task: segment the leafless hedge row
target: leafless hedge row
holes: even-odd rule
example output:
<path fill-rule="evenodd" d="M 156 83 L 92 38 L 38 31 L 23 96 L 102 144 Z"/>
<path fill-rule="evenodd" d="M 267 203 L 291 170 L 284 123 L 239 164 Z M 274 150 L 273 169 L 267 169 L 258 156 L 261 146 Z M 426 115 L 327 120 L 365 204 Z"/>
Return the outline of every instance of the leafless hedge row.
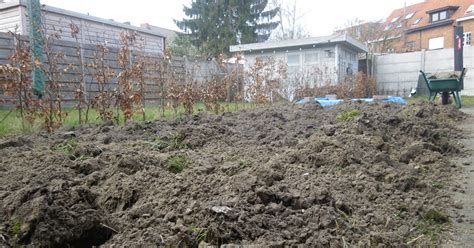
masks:
<path fill-rule="evenodd" d="M 78 38 L 81 30 L 72 23 L 69 31 L 76 40 L 75 44 L 61 40 L 61 30 L 44 35 L 44 61 L 36 60 L 32 62 L 30 47 L 25 37 L 12 33 L 8 39 L 0 36 L 0 48 L 10 48 L 11 52 L 5 64 L 1 65 L 0 91 L 2 104 L 11 106 L 13 111 L 17 110 L 25 125 L 41 120 L 46 130 L 51 131 L 61 126 L 64 122 L 67 112 L 65 108 L 71 105 L 77 110 L 79 123 L 88 123 L 90 110 L 94 108 L 101 120 L 117 122 L 128 121 L 135 115 L 141 115 L 145 121 L 145 105 L 151 102 L 159 104 L 163 116 L 167 108 L 173 109 L 176 114 L 180 107 L 184 107 L 186 114 L 193 114 L 195 102 L 203 102 L 207 110 L 217 113 L 223 111 L 222 101 L 238 102 L 247 101 L 257 104 L 271 103 L 276 98 L 297 98 L 335 93 L 342 97 L 362 97 L 373 93 L 372 81 L 361 75 L 337 84 L 322 81 L 324 70 L 316 68 L 310 72 L 296 77 L 288 77 L 286 63 L 272 59 L 258 59 L 254 65 L 245 69 L 240 64 L 228 64 L 224 56 L 214 59 L 214 70 L 198 80 L 197 72 L 201 71 L 202 64 L 196 63 L 186 67 L 178 64 L 184 60 L 174 59 L 169 49 L 162 56 L 143 53 L 144 41 L 137 33 L 127 32 L 120 33 L 120 48 L 112 48 L 103 43 L 92 45 L 81 44 Z M 31 77 L 33 69 L 44 71 L 46 83 L 41 95 L 33 95 L 34 84 Z"/>

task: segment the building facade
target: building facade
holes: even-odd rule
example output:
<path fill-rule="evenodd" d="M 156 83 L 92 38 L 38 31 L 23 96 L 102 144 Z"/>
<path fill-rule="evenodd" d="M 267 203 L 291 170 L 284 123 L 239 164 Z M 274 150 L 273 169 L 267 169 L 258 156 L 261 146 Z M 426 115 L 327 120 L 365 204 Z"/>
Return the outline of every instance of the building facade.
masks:
<path fill-rule="evenodd" d="M 143 40 L 144 51 L 150 53 L 163 54 L 165 46 L 165 35 L 156 30 L 133 26 L 128 23 L 122 23 L 88 15 L 49 6 L 42 6 L 43 24 L 47 33 L 58 32 L 60 30 L 61 40 L 70 41 L 75 41 L 71 33 L 70 25 L 75 24 L 80 30 L 79 42 L 86 44 L 106 43 L 110 47 L 120 47 L 120 33 L 124 31 L 136 32 Z M 27 13 L 26 0 L 11 0 L 0 2 L 0 32 L 15 32 L 24 35 L 29 35 L 29 23 Z"/>
<path fill-rule="evenodd" d="M 427 0 L 423 2 L 395 10 L 391 14 L 384 23 L 383 28 L 384 32 L 388 32 L 392 33 L 391 38 L 393 42 L 384 52 L 393 52 L 397 53 L 419 51 L 424 49 L 429 50 L 449 48 L 454 48 L 454 27 L 462 26 L 464 30 L 464 46 L 471 46 L 472 42 L 472 33 L 474 33 L 474 0 Z"/>

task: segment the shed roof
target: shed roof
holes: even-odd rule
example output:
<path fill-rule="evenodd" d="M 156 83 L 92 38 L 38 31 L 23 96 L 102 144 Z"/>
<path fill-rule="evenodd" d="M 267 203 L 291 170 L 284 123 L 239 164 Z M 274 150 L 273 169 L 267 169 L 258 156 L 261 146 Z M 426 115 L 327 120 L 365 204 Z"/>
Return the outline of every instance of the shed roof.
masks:
<path fill-rule="evenodd" d="M 268 50 L 277 49 L 294 48 L 317 45 L 334 44 L 340 43 L 344 44 L 358 52 L 364 53 L 368 51 L 368 49 L 365 45 L 353 38 L 345 34 L 333 34 L 335 35 L 320 37 L 314 37 L 301 39 L 297 39 L 277 41 L 269 41 L 260 43 L 256 43 L 235 45 L 230 47 L 230 52 L 240 52 L 260 50 Z"/>

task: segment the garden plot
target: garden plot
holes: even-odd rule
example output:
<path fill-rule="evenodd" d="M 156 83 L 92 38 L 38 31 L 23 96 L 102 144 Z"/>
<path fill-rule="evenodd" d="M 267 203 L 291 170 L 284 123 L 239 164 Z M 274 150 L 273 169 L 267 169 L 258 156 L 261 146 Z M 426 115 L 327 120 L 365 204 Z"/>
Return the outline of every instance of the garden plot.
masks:
<path fill-rule="evenodd" d="M 203 113 L 171 120 L 162 120 L 114 126 L 109 124 L 81 126 L 37 135 L 4 137 L 0 142 L 0 246 L 61 247 L 121 246 L 130 247 L 142 246 L 195 247 L 202 245 L 242 244 L 277 247 L 303 244 L 309 247 L 326 246 L 341 247 L 358 246 L 362 247 L 420 245 L 437 245 L 444 241 L 443 232 L 456 217 L 449 210 L 453 208 L 452 190 L 461 187 L 451 180 L 458 169 L 449 161 L 463 152 L 457 140 L 463 135 L 454 125 L 464 116 L 452 107 L 441 107 L 425 103 L 406 106 L 387 104 L 347 103 L 325 109 L 315 105 L 293 106 L 275 106 L 218 115 Z"/>

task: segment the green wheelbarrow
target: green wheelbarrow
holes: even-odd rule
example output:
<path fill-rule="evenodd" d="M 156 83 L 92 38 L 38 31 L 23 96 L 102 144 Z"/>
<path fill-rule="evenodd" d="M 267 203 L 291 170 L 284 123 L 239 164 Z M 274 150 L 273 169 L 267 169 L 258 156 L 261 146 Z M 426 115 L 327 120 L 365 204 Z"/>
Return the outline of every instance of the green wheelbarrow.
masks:
<path fill-rule="evenodd" d="M 458 76 L 453 74 L 453 73 L 448 76 L 437 77 L 433 75 L 429 76 L 424 72 L 420 70 L 420 74 L 421 73 L 426 83 L 429 93 L 429 100 L 434 101 L 438 93 L 442 94 L 444 93 L 451 94 L 455 101 L 457 108 L 461 108 L 461 98 L 459 92 L 461 91 L 464 77 L 466 73 L 466 69 L 465 67 Z"/>

